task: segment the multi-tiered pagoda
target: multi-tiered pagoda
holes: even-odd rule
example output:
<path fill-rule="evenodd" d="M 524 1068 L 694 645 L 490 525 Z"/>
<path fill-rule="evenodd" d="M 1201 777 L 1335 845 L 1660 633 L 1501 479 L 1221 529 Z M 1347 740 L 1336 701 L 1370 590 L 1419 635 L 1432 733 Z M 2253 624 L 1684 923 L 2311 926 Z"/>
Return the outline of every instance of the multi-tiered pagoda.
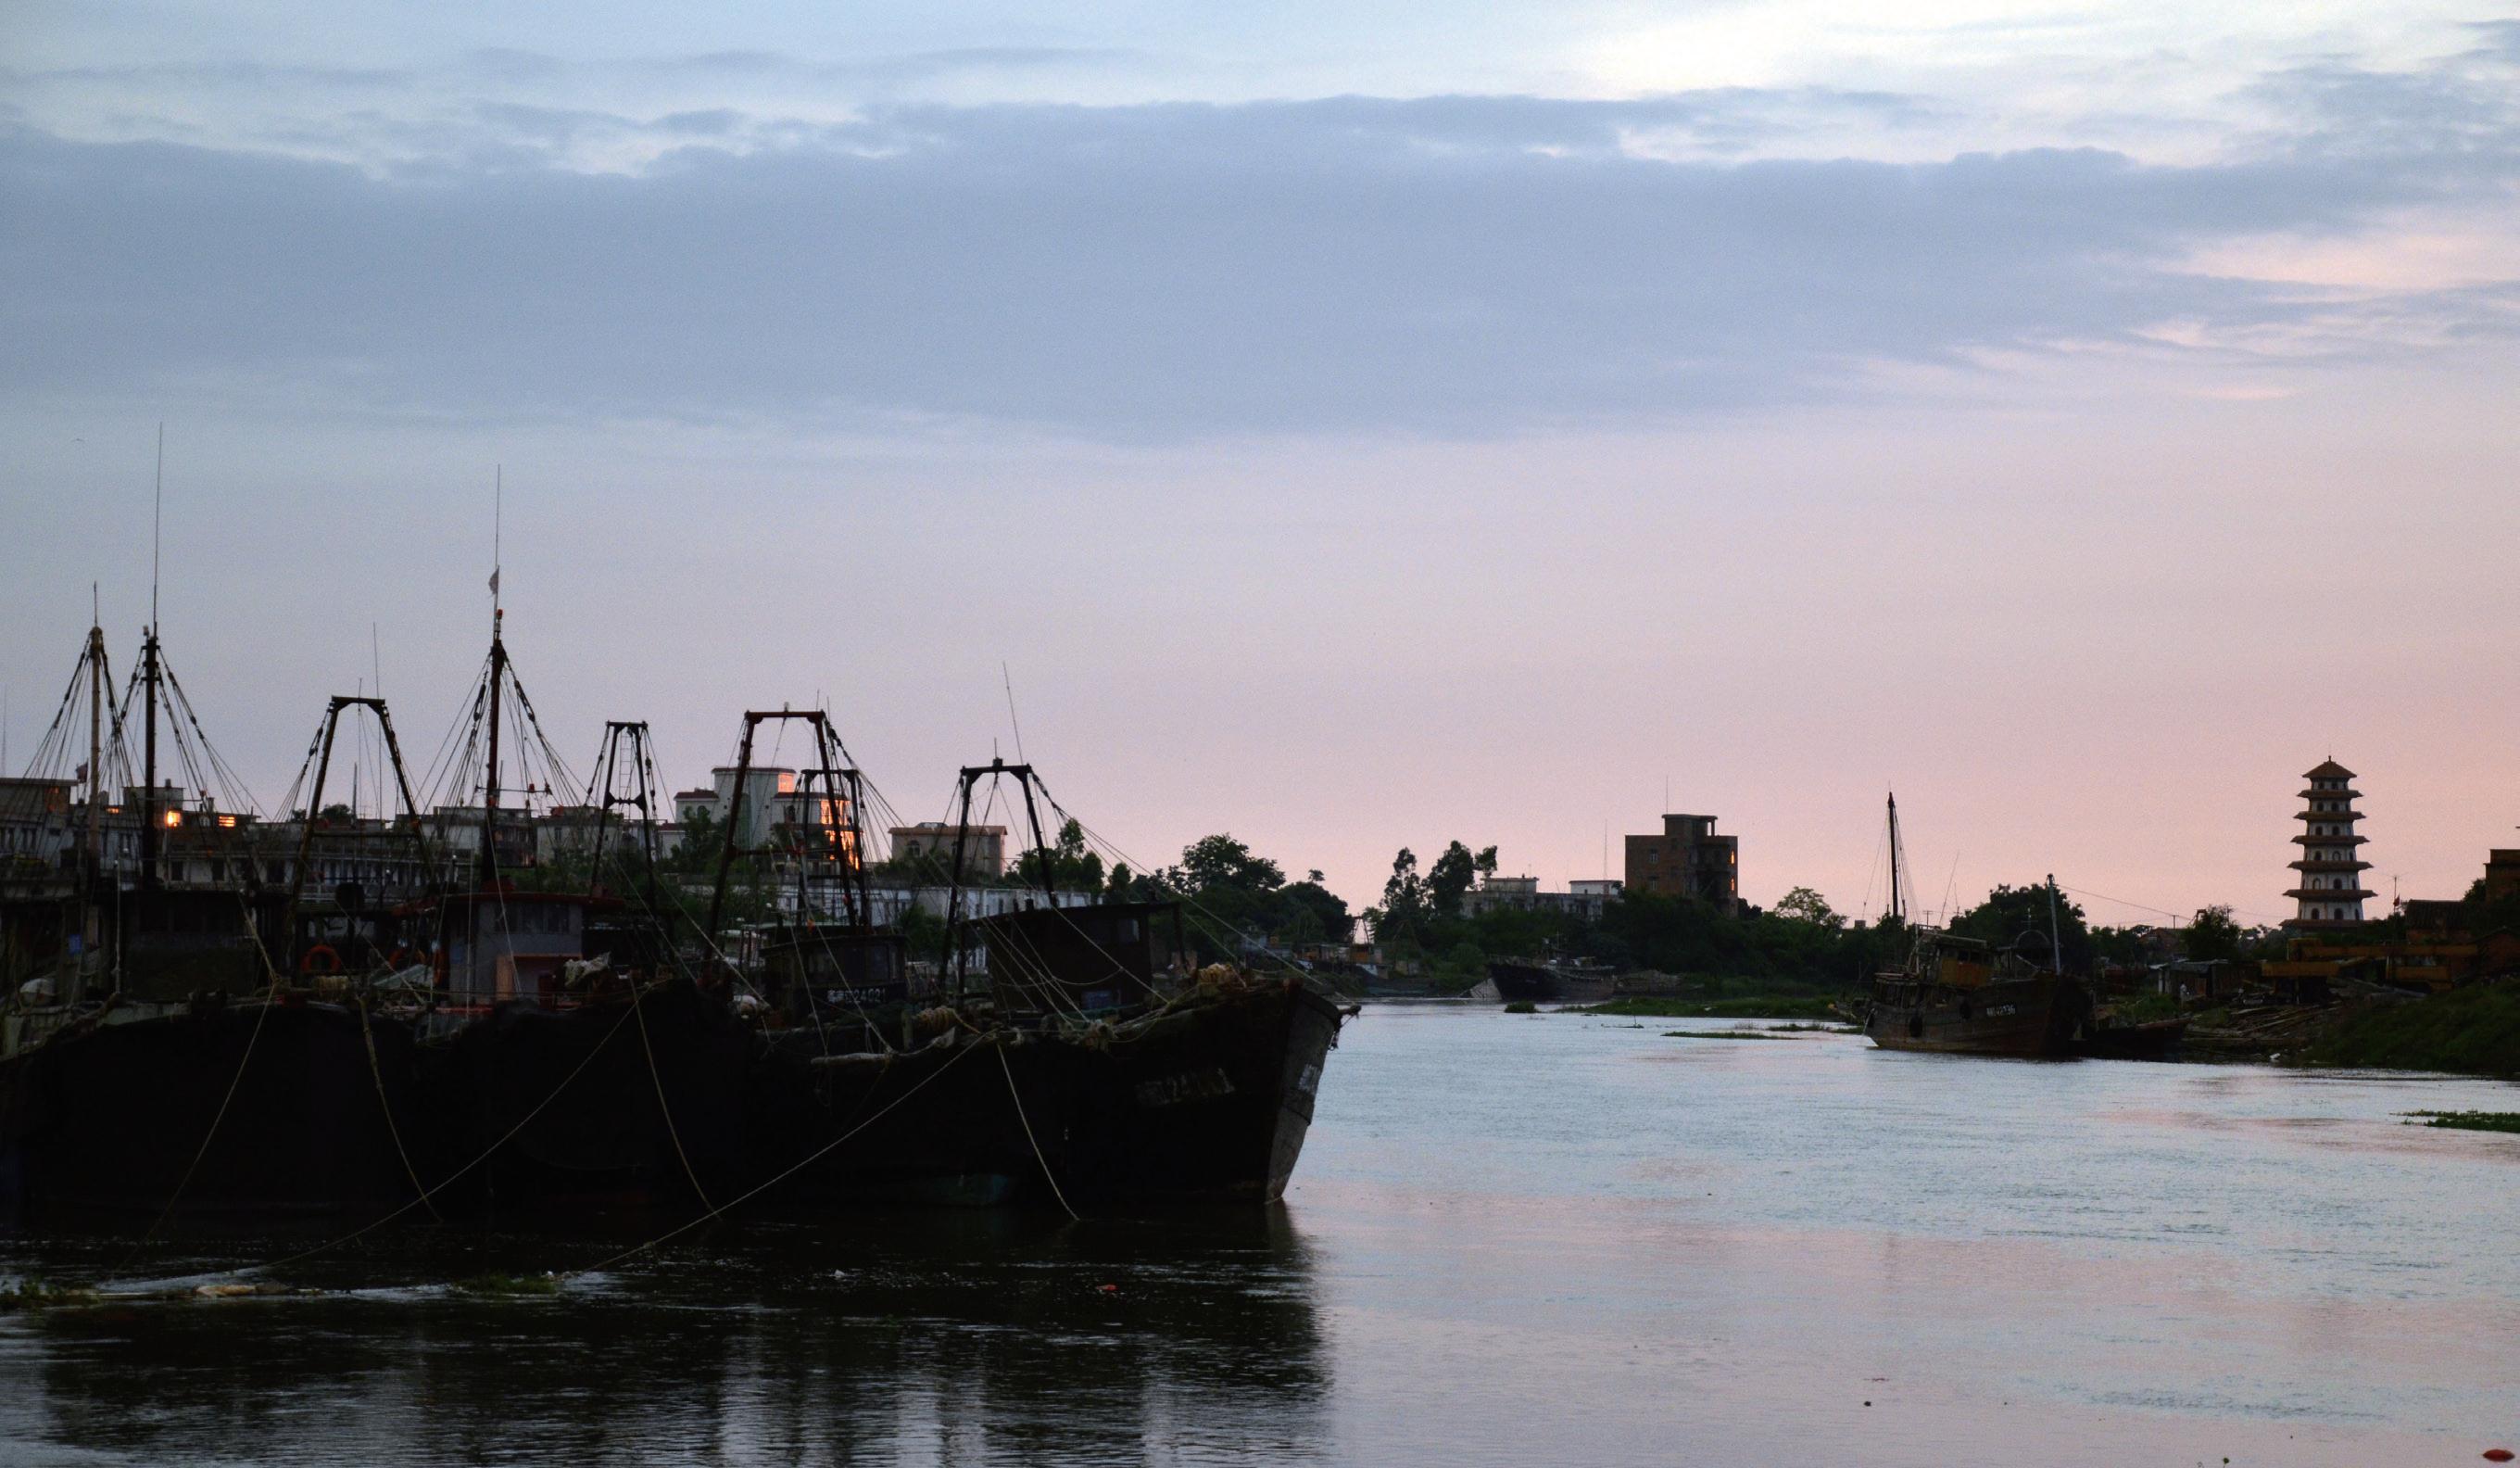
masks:
<path fill-rule="evenodd" d="M 2362 886 L 2361 874 L 2372 865 L 2359 858 L 2359 849 L 2366 839 L 2355 833 L 2360 816 L 2354 805 L 2361 793 L 2352 788 L 2354 773 L 2331 758 L 2307 772 L 2308 788 L 2301 793 L 2307 807 L 2295 817 L 2306 825 L 2304 833 L 2292 839 L 2303 854 L 2289 865 L 2300 874 L 2299 885 L 2285 894 L 2298 901 L 2298 913 L 2291 926 L 2302 929 L 2346 927 L 2363 922 L 2363 901 L 2375 895 Z"/>

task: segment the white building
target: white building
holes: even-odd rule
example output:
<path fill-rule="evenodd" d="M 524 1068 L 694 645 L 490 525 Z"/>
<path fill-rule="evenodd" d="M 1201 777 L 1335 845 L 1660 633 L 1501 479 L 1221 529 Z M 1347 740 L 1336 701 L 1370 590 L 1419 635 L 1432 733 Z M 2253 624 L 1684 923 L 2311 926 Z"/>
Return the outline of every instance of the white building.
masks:
<path fill-rule="evenodd" d="M 897 826 L 889 829 L 891 856 L 897 861 L 932 861 L 940 874 L 952 862 L 960 833 L 963 855 L 963 871 L 967 876 L 995 877 L 1006 870 L 1005 850 L 1008 831 L 1003 825 L 973 825 L 964 829 L 947 822 L 923 822 L 909 826 Z"/>

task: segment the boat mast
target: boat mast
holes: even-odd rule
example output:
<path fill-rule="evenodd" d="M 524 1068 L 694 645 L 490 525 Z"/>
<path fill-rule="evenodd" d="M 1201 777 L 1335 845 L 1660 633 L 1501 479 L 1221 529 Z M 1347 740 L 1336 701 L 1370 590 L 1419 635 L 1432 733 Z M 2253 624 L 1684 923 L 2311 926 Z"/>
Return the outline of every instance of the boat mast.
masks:
<path fill-rule="evenodd" d="M 2050 927 L 2051 972 L 2061 975 L 2061 945 L 2058 919 L 2058 893 L 2056 880 L 2050 872 L 2048 877 Z"/>
<path fill-rule="evenodd" d="M 140 813 L 141 890 L 154 893 L 158 884 L 158 835 L 157 756 L 159 666 L 158 619 L 158 528 L 162 503 L 163 424 L 158 426 L 157 484 L 153 507 L 153 566 L 151 618 L 143 645 L 143 680 L 145 695 L 144 782 Z"/>
<path fill-rule="evenodd" d="M 86 656 L 91 694 L 89 759 L 86 768 L 88 779 L 85 840 L 91 882 L 102 867 L 104 849 L 102 825 L 104 763 L 103 721 L 106 676 L 106 653 L 101 625 L 92 624 Z"/>
<path fill-rule="evenodd" d="M 1890 915 L 1893 920 L 1906 923 L 1907 913 L 1902 889 L 1903 880 L 1901 840 L 1894 791 L 1888 796 L 1887 808 L 1890 871 Z"/>
<path fill-rule="evenodd" d="M 488 733 L 483 803 L 484 822 L 478 867 L 481 888 L 488 889 L 498 879 L 495 847 L 495 821 L 499 796 L 501 693 L 508 664 L 502 633 L 503 610 L 500 605 L 500 519 L 503 506 L 503 466 L 496 472 L 494 510 L 494 569 L 488 584 L 493 600 L 493 629 L 488 675 Z"/>

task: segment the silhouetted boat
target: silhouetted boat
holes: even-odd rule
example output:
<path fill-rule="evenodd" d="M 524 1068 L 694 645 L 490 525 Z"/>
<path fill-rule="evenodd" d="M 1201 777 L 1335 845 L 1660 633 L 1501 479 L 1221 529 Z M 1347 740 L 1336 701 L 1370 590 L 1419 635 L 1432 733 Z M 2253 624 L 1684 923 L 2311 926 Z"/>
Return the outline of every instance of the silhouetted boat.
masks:
<path fill-rule="evenodd" d="M 2092 1028 L 2092 1001 L 2083 984 L 2063 974 L 2051 920 L 2044 970 L 2034 966 L 2017 951 L 1941 930 L 1917 928 L 1904 968 L 1874 976 L 1864 1018 L 1864 1032 L 1880 1048 L 1987 1056 L 2051 1058 L 2074 1055 Z M 1891 865 L 1890 921 L 1907 926 L 1903 849 L 1894 795 L 1888 801 L 1888 848 Z"/>
<path fill-rule="evenodd" d="M 1543 960 L 1492 960 L 1486 970 L 1501 1000 L 1537 1002 L 1546 1001 L 1590 1002 L 1611 998 L 1615 986 L 1616 970 L 1606 966 L 1551 959 Z"/>

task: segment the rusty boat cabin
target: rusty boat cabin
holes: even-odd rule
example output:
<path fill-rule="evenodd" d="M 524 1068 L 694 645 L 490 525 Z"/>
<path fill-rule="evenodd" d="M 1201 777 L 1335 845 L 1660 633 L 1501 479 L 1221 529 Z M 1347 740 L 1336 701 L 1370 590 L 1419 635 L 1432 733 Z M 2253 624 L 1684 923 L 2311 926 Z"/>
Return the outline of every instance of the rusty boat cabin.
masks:
<path fill-rule="evenodd" d="M 601 973 L 572 978 L 571 967 L 610 953 L 608 945 L 591 953 L 610 935 L 622 904 L 616 899 L 578 893 L 521 891 L 500 884 L 405 907 L 401 915 L 422 920 L 412 927 L 431 931 L 428 918 L 434 914 L 433 939 L 428 957 L 440 1015 L 478 1015 L 502 1004 L 520 1000 L 551 1009 L 574 1008 L 599 995 Z"/>
<path fill-rule="evenodd" d="M 1190 972 L 1191 954 L 1178 902 L 1128 902 L 1072 907 L 1050 905 L 1023 908 L 973 921 L 968 929 L 987 945 L 991 990 L 1001 1012 L 1090 1014 L 1126 1009 L 1159 997 L 1167 984 Z"/>
<path fill-rule="evenodd" d="M 768 937 L 760 949 L 763 996 L 778 1024 L 816 1025 L 906 1003 L 911 997 L 906 938 L 898 932 L 851 924 L 808 924 L 783 926 Z"/>

